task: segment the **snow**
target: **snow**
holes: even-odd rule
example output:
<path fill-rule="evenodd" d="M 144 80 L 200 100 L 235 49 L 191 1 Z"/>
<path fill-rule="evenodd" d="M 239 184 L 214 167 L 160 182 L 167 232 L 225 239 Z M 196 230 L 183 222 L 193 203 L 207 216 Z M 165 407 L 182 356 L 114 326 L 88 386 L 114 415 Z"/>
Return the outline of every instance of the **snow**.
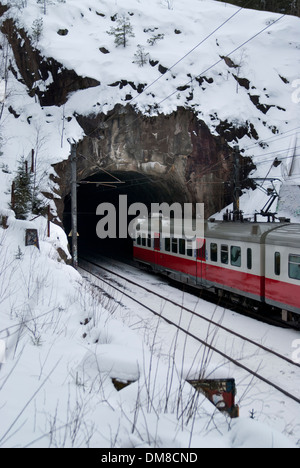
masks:
<path fill-rule="evenodd" d="M 258 95 L 261 104 L 273 105 L 265 116 L 251 103 L 246 88 L 240 87 L 232 75 L 237 71 L 218 61 L 281 16 L 272 13 L 243 10 L 169 72 L 162 76 L 155 66 L 138 67 L 132 60 L 139 44 L 143 45 L 151 58 L 169 68 L 239 9 L 231 5 L 199 0 L 175 1 L 172 11 L 160 0 L 102 0 L 70 0 L 48 4 L 46 17 L 35 0 L 28 0 L 26 9 L 13 8 L 12 14 L 30 34 L 34 20 L 43 17 L 43 33 L 38 46 L 46 57 L 52 57 L 80 75 L 97 79 L 102 85 L 70 95 L 64 106 L 42 108 L 9 70 L 7 85 L 0 83 L 0 99 L 5 105 L 1 127 L 0 216 L 8 216 L 8 229 L 0 228 L 0 343 L 6 345 L 5 362 L 0 362 L 0 447 L 194 448 L 297 447 L 300 439 L 299 409 L 297 404 L 214 355 L 208 357 L 199 345 L 140 307 L 90 278 L 84 278 L 60 258 L 58 248 L 68 255 L 66 234 L 52 223 L 50 239 L 45 218 L 18 222 L 9 207 L 11 185 L 20 157 L 30 158 L 31 150 L 36 150 L 39 190 L 55 194 L 55 183 L 48 178 L 54 171 L 51 165 L 67 159 L 70 151 L 68 138 L 80 139 L 84 135 L 73 114 L 107 113 L 118 103 L 125 104 L 129 88 L 133 99 L 132 104 L 141 112 L 153 115 L 159 111 L 168 114 L 180 106 L 193 108 L 214 134 L 221 119 L 241 125 L 252 123 L 259 135 L 258 143 L 247 136 L 238 142 L 245 155 L 253 156 L 258 168 L 252 176 L 265 177 L 270 168 L 269 176 L 280 179 L 275 185 L 281 193 L 280 212 L 299 221 L 299 199 L 297 193 L 300 180 L 298 154 L 300 107 L 293 97 L 299 72 L 299 18 L 285 17 L 229 57 L 239 66 L 239 76 L 250 80 L 253 94 Z M 202 312 L 288 356 L 292 355 L 299 333 L 270 327 L 198 300 L 195 296 L 183 295 L 158 278 L 126 267 L 127 277 L 138 278 L 192 308 L 200 308 Z M 241 417 L 238 421 L 229 421 L 184 380 L 198 376 L 200 371 L 211 377 L 236 377 Z M 298 394 L 300 386 L 299 377 L 290 366 L 276 362 L 219 332 L 215 338 L 217 345 L 233 351 L 236 358 L 263 370 L 292 393 Z M 110 19 L 115 15 L 129 12 L 135 35 L 126 49 L 117 48 L 107 32 L 115 23 Z M 265 204 L 264 196 L 259 190 L 243 194 L 241 204 L 245 213 L 251 213 Z M 185 92 L 176 90 L 190 80 L 189 75 L 198 76 L 217 62 L 205 75 L 214 83 L 193 84 L 193 101 L 186 102 L 191 88 Z M 109 86 L 120 79 L 148 85 L 159 78 L 157 83 L 140 95 L 136 95 L 130 87 L 120 88 Z M 28 227 L 38 229 L 40 248 L 24 246 L 25 231 Z M 211 338 L 207 325 L 195 323 L 192 328 L 203 338 Z M 150 28 L 166 36 L 152 47 L 146 42 L 152 35 Z M 118 392 L 111 381 L 115 378 L 132 384 Z M 155 306 L 173 316 L 174 311 L 157 302 Z M 271 166 L 277 154 L 283 164 L 277 168 Z M 177 320 L 189 323 L 189 318 L 182 313 Z M 57 35 L 58 29 L 69 29 L 66 36 Z M 195 405 L 189 419 L 188 410 L 193 401 Z M 150 299 L 146 294 L 140 298 L 145 304 Z M 111 53 L 101 54 L 100 47 L 104 47 Z M 18 119 L 9 110 L 10 106 L 18 114 Z"/>
<path fill-rule="evenodd" d="M 230 439 L 234 448 L 276 448 L 293 448 L 292 444 L 287 444 L 286 440 L 284 440 L 279 432 L 275 430 L 271 430 L 266 432 L 265 426 L 255 421 L 251 421 L 251 423 L 247 420 L 239 420 L 236 424 L 234 421 L 232 429 L 230 433 Z"/>
<path fill-rule="evenodd" d="M 175 328 L 118 293 L 83 272 L 84 278 L 72 268 L 57 260 L 56 246 L 66 247 L 65 233 L 56 226 L 51 225 L 51 238 L 47 238 L 46 221 L 41 219 L 32 222 L 18 221 L 11 215 L 9 219 L 9 229 L 1 231 L 1 287 L 0 291 L 1 323 L 0 339 L 6 342 L 6 362 L 0 368 L 1 416 L 0 447 L 72 447 L 123 448 L 134 447 L 145 448 L 258 447 L 297 447 L 300 428 L 297 404 L 258 382 L 214 354 L 210 355 L 194 341 L 177 332 Z M 299 333 L 274 328 L 221 309 L 171 287 L 161 279 L 115 262 L 114 267 L 130 278 L 137 280 L 183 304 L 199 311 L 238 331 L 247 330 L 247 335 L 286 355 L 292 352 L 292 345 Z M 241 419 L 236 421 L 228 420 L 186 382 L 200 373 L 211 378 L 236 377 Z M 271 377 L 297 395 L 300 382 L 293 369 L 264 355 L 256 355 L 242 343 L 229 341 L 220 331 L 216 336 L 214 345 L 235 350 L 235 355 L 240 361 L 269 371 Z M 24 247 L 25 228 L 38 228 L 40 239 L 40 251 L 35 247 Z M 214 332 L 193 319 L 192 330 L 210 341 Z M 159 299 L 155 305 L 151 297 L 151 305 L 176 319 L 174 307 L 168 308 Z M 118 392 L 112 383 L 112 379 L 131 384 Z M 190 421 L 184 411 L 193 401 L 196 405 Z M 135 297 L 147 303 L 150 298 L 136 288 Z M 181 326 L 192 319 L 182 313 L 178 319 Z M 249 415 L 251 410 L 254 414 L 254 422 Z M 21 255 L 17 255 L 20 245 Z"/>
<path fill-rule="evenodd" d="M 255 127 L 259 140 L 246 136 L 237 142 L 244 155 L 252 157 L 257 167 L 251 177 L 272 177 L 296 186 L 300 183 L 298 150 L 300 110 L 298 103 L 300 44 L 298 38 L 300 18 L 238 8 L 232 5 L 206 0 L 188 0 L 188 4 L 176 1 L 170 10 L 162 0 L 130 0 L 117 2 L 92 0 L 84 1 L 51 2 L 47 4 L 47 14 L 43 15 L 43 6 L 32 0 L 28 0 L 26 8 L 12 8 L 8 14 L 13 15 L 31 36 L 34 22 L 38 17 L 43 19 L 42 35 L 37 45 L 44 57 L 53 57 L 65 67 L 75 70 L 78 75 L 94 78 L 100 82 L 100 86 L 72 93 L 64 106 L 41 108 L 34 98 L 29 97 L 24 87 L 9 70 L 6 91 L 4 126 L 1 130 L 2 144 L 7 172 L 0 175 L 0 183 L 9 191 L 13 172 L 16 168 L 16 155 L 28 157 L 33 148 L 37 152 L 41 174 L 48 172 L 51 165 L 68 158 L 70 150 L 68 139 L 80 140 L 84 134 L 73 115 L 78 114 L 86 115 L 109 112 L 119 103 L 128 104 L 127 96 L 131 95 L 131 104 L 138 110 L 149 115 L 174 112 L 179 106 L 191 108 L 208 126 L 213 134 L 217 134 L 218 124 L 227 121 L 239 127 Z M 116 47 L 113 37 L 107 33 L 116 25 L 115 14 L 129 16 L 135 37 L 129 39 L 128 47 Z M 157 65 L 140 67 L 133 60 L 139 44 Z M 112 85 L 121 80 L 146 85 L 146 89 L 140 94 L 129 85 L 121 88 Z M 266 115 L 251 102 L 250 95 L 257 96 L 259 103 L 270 107 Z M 55 185 L 45 178 L 41 184 L 44 191 L 53 192 Z M 156 34 L 163 34 L 164 38 L 151 46 L 147 41 Z M 238 84 L 234 76 L 249 80 L 249 89 Z M 276 156 L 283 164 L 277 168 L 271 166 Z M 172 69 L 163 75 L 158 70 L 159 65 Z M 234 67 L 228 66 L 221 57 L 229 57 Z M 20 117 L 16 118 L 7 110 L 10 106 Z M 200 86 L 195 77 L 207 77 Z M 189 85 L 187 91 L 177 91 L 185 84 Z M 58 30 L 68 30 L 68 35 L 59 35 Z M 2 100 L 5 89 L 2 81 L 0 92 Z M 100 48 L 107 48 L 108 54 L 101 53 Z M 41 90 L 47 83 L 37 83 Z M 255 209 L 261 210 L 260 203 Z M 10 201 L 7 195 L 4 202 Z"/>

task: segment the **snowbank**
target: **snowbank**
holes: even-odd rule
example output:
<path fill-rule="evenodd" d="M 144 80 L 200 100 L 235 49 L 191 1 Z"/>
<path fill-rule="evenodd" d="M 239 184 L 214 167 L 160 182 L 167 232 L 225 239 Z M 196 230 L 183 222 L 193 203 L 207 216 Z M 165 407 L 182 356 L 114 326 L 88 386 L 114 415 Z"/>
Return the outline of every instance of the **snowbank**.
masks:
<path fill-rule="evenodd" d="M 294 445 L 282 435 L 264 424 L 247 420 L 233 422 L 217 411 L 210 402 L 183 379 L 191 376 L 195 358 L 185 357 L 184 362 L 176 362 L 175 356 L 166 354 L 162 347 L 156 347 L 157 332 L 152 327 L 142 333 L 154 336 L 148 342 L 138 333 L 129 328 L 122 317 L 122 310 L 129 307 L 86 279 L 82 278 L 73 268 L 57 260 L 54 248 L 66 246 L 65 234 L 57 227 L 53 229 L 50 240 L 45 236 L 46 220 L 40 219 L 33 222 L 15 220 L 11 215 L 8 230 L 0 229 L 1 254 L 0 269 L 0 339 L 6 343 L 6 361 L 0 368 L 1 415 L 0 447 L 56 447 L 157 448 L 248 447 L 252 446 L 289 447 Z M 29 227 L 38 229 L 41 248 L 24 246 L 25 229 Z M 232 375 L 232 369 L 218 368 L 211 362 L 205 369 L 210 377 Z M 171 350 L 174 345 L 173 326 L 168 338 L 165 342 L 166 349 Z M 135 320 L 135 311 L 128 309 L 128 314 Z M 121 387 L 115 386 L 115 379 Z"/>
<path fill-rule="evenodd" d="M 278 449 L 283 448 L 285 449 L 296 448 L 287 438 L 277 431 L 267 427 L 259 422 L 247 419 L 241 419 L 233 422 L 232 428 L 229 434 L 230 441 L 233 448 L 257 448 Z"/>
<path fill-rule="evenodd" d="M 59 248 L 69 257 L 65 233 L 53 224 L 48 239 L 46 219 L 39 218 L 32 222 L 16 220 L 9 207 L 11 185 L 20 157 L 28 158 L 35 148 L 39 190 L 55 194 L 55 185 L 48 177 L 54 172 L 51 165 L 69 158 L 68 138 L 80 139 L 83 134 L 74 114 L 108 113 L 118 103 L 126 104 L 129 87 L 135 107 L 142 112 L 153 115 L 157 112 L 170 113 L 179 106 L 191 107 L 215 134 L 220 121 L 234 122 L 237 126 L 253 124 L 259 136 L 257 143 L 245 136 L 239 143 L 247 155 L 254 156 L 258 168 L 254 175 L 264 177 L 272 164 L 275 151 L 290 158 L 296 144 L 300 111 L 291 98 L 292 83 L 299 73 L 299 18 L 287 17 L 230 56 L 236 66 L 233 70 L 220 59 L 280 16 L 266 12 L 242 11 L 177 66 L 163 76 L 158 65 L 168 68 L 237 11 L 236 7 L 209 1 L 190 0 L 176 3 L 171 11 L 161 1 L 131 0 L 114 2 L 93 0 L 58 2 L 47 5 L 47 16 L 42 14 L 42 5 L 33 0 L 28 0 L 26 8 L 11 10 L 14 17 L 31 35 L 33 23 L 38 17 L 43 17 L 43 30 L 38 46 L 46 57 L 52 57 L 79 74 L 100 80 L 101 86 L 72 94 L 64 106 L 43 108 L 9 69 L 1 133 L 0 216 L 8 217 L 8 229 L 0 228 L 0 336 L 6 345 L 6 362 L 0 365 L 0 447 L 169 447 L 288 447 L 292 445 L 285 437 L 265 424 L 249 420 L 230 422 L 182 378 L 195 372 L 193 354 L 181 369 L 168 352 L 174 344 L 174 331 L 167 327 L 161 349 L 157 350 L 154 332 L 160 326 L 133 309 L 83 278 L 60 258 Z M 126 49 L 116 48 L 113 38 L 106 33 L 113 26 L 115 14 L 129 14 L 135 34 Z M 159 82 L 138 97 L 129 86 L 122 88 L 111 85 L 121 80 L 150 84 L 158 78 Z M 140 68 L 133 60 L 139 43 L 144 46 L 152 62 Z M 25 245 L 25 229 L 38 229 L 40 248 Z M 271 105 L 267 117 L 249 100 L 249 91 L 258 96 L 260 104 Z M 210 375 L 230 375 L 232 370 L 212 364 L 208 370 Z M 143 336 L 153 337 L 147 341 L 134 331 L 137 323 L 150 324 Z M 209 78 L 201 87 L 195 78 L 185 91 L 180 87 L 199 74 Z M 251 90 L 237 85 L 236 74 L 250 81 Z M 115 387 L 112 378 L 130 384 L 119 392 Z M 165 37 L 150 46 L 148 41 L 156 33 Z M 285 178 L 280 168 L 273 168 L 268 174 Z M 253 207 L 253 199 L 246 195 L 245 211 Z M 65 36 L 57 33 L 63 29 L 68 31 Z M 129 317 L 136 321 L 128 328 Z M 14 66 L 12 51 L 7 51 Z M 1 83 L 1 101 L 5 97 Z M 209 306 L 203 306 L 207 313 L 211 313 Z M 297 183 L 297 173 L 292 178 Z"/>

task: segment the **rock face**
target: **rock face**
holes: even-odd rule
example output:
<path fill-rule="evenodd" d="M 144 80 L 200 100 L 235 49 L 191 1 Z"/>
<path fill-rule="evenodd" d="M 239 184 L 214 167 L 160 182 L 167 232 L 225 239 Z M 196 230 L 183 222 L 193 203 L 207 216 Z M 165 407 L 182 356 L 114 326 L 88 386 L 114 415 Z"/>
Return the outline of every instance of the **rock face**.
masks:
<path fill-rule="evenodd" d="M 233 157 L 233 151 L 222 138 L 213 136 L 204 122 L 199 121 L 191 110 L 180 108 L 170 115 L 160 115 L 152 118 L 136 113 L 132 107 L 117 106 L 109 115 L 76 116 L 86 135 L 78 147 L 78 180 L 83 180 L 95 174 L 106 171 L 112 174 L 132 173 L 143 174 L 155 182 L 150 190 L 163 192 L 166 202 L 188 202 L 205 204 L 206 216 L 209 216 L 222 208 L 232 201 Z M 54 166 L 58 177 L 55 181 L 61 188 L 60 193 L 63 197 L 70 192 L 70 170 L 68 162 Z M 246 170 L 248 172 L 254 168 L 251 164 Z"/>
<path fill-rule="evenodd" d="M 30 96 L 37 96 L 41 106 L 62 106 L 66 101 L 70 92 L 80 90 L 99 85 L 99 81 L 86 77 L 80 77 L 72 70 L 68 70 L 54 59 L 46 59 L 42 57 L 38 50 L 34 48 L 29 37 L 22 28 L 17 28 L 13 20 L 9 18 L 2 23 L 1 32 L 7 37 L 13 52 L 17 68 L 16 70 L 11 63 L 10 70 L 14 73 L 15 77 L 27 86 Z M 0 10 L 0 17 L 6 10 Z M 39 87 L 40 83 L 44 85 Z M 45 87 L 46 82 L 48 83 Z"/>
<path fill-rule="evenodd" d="M 206 217 L 217 212 L 232 201 L 234 168 L 233 163 L 233 151 L 227 142 L 232 141 L 239 136 L 238 131 L 225 122 L 220 131 L 220 137 L 213 136 L 204 122 L 199 120 L 191 109 L 178 108 L 173 114 L 150 117 L 138 113 L 129 105 L 117 105 L 108 115 L 100 114 L 87 116 L 75 115 L 86 136 L 78 145 L 78 181 L 83 180 L 98 173 L 123 174 L 128 173 L 142 175 L 149 179 L 149 198 L 167 202 L 200 202 L 205 204 Z M 42 106 L 61 106 L 67 101 L 69 93 L 99 85 L 99 81 L 86 77 L 80 77 L 72 70 L 68 70 L 54 59 L 42 57 L 24 30 L 18 28 L 9 17 L 2 22 L 1 30 L 6 36 L 14 53 L 15 65 L 10 63 L 10 68 L 17 79 L 26 85 L 29 94 L 36 97 Z M 68 160 L 54 166 L 58 177 L 54 179 L 59 186 L 58 194 L 61 200 L 57 202 L 58 218 L 62 219 L 64 197 L 70 193 L 70 165 Z M 246 180 L 248 173 L 253 169 L 253 165 L 246 163 L 240 180 Z M 48 198 L 53 198 L 53 194 L 45 194 Z M 0 11 L 0 15 L 6 11 L 4 7 Z M 139 195 L 137 187 L 136 198 L 138 202 Z M 243 128 L 243 134 L 249 130 Z"/>

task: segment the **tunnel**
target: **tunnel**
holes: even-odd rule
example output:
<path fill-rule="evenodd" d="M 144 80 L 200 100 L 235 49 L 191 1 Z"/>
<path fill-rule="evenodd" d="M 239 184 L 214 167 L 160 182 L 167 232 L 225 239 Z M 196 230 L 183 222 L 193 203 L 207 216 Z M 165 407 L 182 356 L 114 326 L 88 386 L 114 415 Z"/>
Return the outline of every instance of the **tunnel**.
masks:
<path fill-rule="evenodd" d="M 170 204 L 177 202 L 182 204 L 187 201 L 187 195 L 181 191 L 180 186 L 174 179 L 168 180 L 159 176 L 155 176 L 137 172 L 116 171 L 111 173 L 100 172 L 79 182 L 77 192 L 78 214 L 78 253 L 79 257 L 92 253 L 98 254 L 121 260 L 131 260 L 133 255 L 133 242 L 129 235 L 124 239 L 119 238 L 119 210 L 120 196 L 126 195 L 128 207 L 135 203 L 143 203 L 150 214 L 152 203 L 166 203 Z M 97 235 L 96 229 L 98 222 L 104 217 L 97 215 L 97 207 L 105 202 L 115 206 L 116 216 L 117 238 L 100 239 Z M 63 224 L 69 239 L 69 245 L 71 250 L 71 197 L 69 193 L 65 198 Z M 128 216 L 128 224 L 135 216 Z"/>

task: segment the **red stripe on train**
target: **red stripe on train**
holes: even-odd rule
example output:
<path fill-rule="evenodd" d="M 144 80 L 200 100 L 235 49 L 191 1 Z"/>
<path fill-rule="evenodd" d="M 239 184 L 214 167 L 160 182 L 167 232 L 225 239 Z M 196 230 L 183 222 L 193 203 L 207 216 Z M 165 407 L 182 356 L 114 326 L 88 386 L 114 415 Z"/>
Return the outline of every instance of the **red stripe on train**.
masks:
<path fill-rule="evenodd" d="M 286 305 L 293 307 L 296 309 L 300 310 L 300 286 L 292 284 L 266 278 L 265 286 L 266 290 L 265 293 L 265 297 L 267 302 L 274 303 L 274 302 L 279 304 Z"/>
<path fill-rule="evenodd" d="M 264 293 L 264 283 L 261 277 L 242 272 L 224 268 L 193 260 L 177 256 L 170 255 L 160 252 L 156 252 L 146 249 L 134 247 L 134 257 L 138 260 L 157 265 L 163 268 L 188 275 L 199 279 L 199 283 L 202 279 L 209 282 L 230 288 L 245 293 L 251 294 L 255 296 L 263 297 Z"/>
<path fill-rule="evenodd" d="M 160 252 L 142 248 L 134 247 L 134 257 L 138 260 L 177 272 L 192 276 L 192 277 L 205 280 L 211 283 L 238 291 L 255 296 L 262 299 L 265 298 L 268 303 L 276 303 L 293 307 L 300 310 L 300 286 L 273 280 L 248 273 L 243 272 L 209 264 L 185 258 Z"/>

